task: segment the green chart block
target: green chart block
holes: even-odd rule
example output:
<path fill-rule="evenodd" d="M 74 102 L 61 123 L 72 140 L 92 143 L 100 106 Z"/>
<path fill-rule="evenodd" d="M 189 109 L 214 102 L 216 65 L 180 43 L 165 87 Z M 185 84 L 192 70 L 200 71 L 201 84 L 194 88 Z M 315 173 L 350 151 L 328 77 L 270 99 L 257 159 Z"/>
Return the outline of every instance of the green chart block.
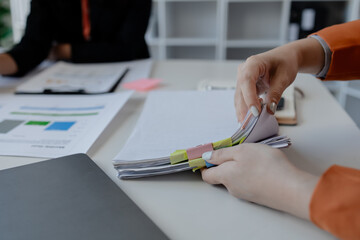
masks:
<path fill-rule="evenodd" d="M 30 121 L 25 124 L 26 125 L 32 125 L 45 126 L 51 122 L 49 121 Z"/>

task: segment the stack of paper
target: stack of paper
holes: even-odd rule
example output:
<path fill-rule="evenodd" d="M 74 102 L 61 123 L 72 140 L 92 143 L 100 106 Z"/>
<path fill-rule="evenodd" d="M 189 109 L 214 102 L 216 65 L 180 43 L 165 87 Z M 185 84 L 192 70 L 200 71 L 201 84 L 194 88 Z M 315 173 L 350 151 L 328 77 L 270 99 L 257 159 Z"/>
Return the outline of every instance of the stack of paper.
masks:
<path fill-rule="evenodd" d="M 278 148 L 290 146 L 290 140 L 283 136 L 276 136 L 278 129 L 278 125 L 274 116 L 268 114 L 264 108 L 259 117 L 253 117 L 250 113 L 237 131 L 234 132 L 238 125 L 233 105 L 233 91 L 213 91 L 207 92 L 184 91 L 180 92 L 154 92 L 149 95 L 142 114 L 136 127 L 128 141 L 122 150 L 113 161 L 115 167 L 118 171 L 118 175 L 121 179 L 144 177 L 194 169 L 201 167 L 201 158 L 189 161 L 186 156 L 179 161 L 175 160 L 177 153 L 183 154 L 185 150 L 205 143 L 212 143 L 212 148 L 217 149 L 234 145 L 244 142 L 260 142 Z"/>

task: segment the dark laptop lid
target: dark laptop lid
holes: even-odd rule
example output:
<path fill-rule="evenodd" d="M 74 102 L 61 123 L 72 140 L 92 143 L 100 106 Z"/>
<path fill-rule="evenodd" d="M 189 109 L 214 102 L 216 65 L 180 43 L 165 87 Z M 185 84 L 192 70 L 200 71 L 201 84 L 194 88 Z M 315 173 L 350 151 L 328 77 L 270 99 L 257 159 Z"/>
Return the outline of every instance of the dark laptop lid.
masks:
<path fill-rule="evenodd" d="M 69 156 L 0 171 L 0 239 L 4 240 L 11 239 L 34 239 L 38 240 L 45 239 L 124 239 L 168 239 L 161 231 L 89 157 L 83 154 L 77 154 Z"/>

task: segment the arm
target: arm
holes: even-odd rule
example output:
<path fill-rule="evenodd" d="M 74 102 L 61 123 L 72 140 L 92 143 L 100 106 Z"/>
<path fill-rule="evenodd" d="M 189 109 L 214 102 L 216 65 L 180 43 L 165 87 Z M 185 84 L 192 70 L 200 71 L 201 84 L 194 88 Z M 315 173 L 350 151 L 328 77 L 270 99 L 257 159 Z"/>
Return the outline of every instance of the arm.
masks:
<path fill-rule="evenodd" d="M 148 51 L 146 47 L 144 37 L 147 27 L 151 9 L 151 0 L 131 0 L 129 3 L 129 7 L 124 22 L 120 25 L 118 29 L 114 29 L 114 31 L 118 31 L 116 39 L 109 40 L 108 42 L 92 42 L 76 44 L 72 44 L 71 48 L 72 50 L 72 60 L 75 62 L 95 62 L 118 61 L 123 61 L 144 58 L 143 53 Z"/>
<path fill-rule="evenodd" d="M 331 51 L 331 60 L 329 68 L 324 80 L 346 80 L 359 79 L 360 77 L 359 61 L 360 57 L 360 20 L 350 22 L 346 23 L 332 26 L 319 31 L 313 34 L 321 37 L 326 43 L 329 47 Z"/>
<path fill-rule="evenodd" d="M 360 239 L 360 170 L 353 169 L 334 165 L 331 167 L 322 175 L 313 195 L 310 205 L 310 213 L 311 221 L 321 228 L 331 233 L 341 239 Z"/>
<path fill-rule="evenodd" d="M 267 111 L 273 114 L 284 90 L 294 81 L 298 72 L 310 73 L 315 74 L 319 72 L 324 65 L 325 59 L 323 48 L 317 40 L 312 38 L 307 38 L 296 41 L 260 54 L 249 57 L 246 62 L 240 65 L 238 70 L 237 85 L 235 96 L 235 105 L 238 119 L 240 123 L 245 116 L 249 108 L 252 112 L 256 117 L 261 109 L 258 96 L 266 92 Z"/>
<path fill-rule="evenodd" d="M 239 121 L 242 121 L 248 109 L 252 111 L 254 115 L 257 115 L 260 108 L 260 104 L 257 95 L 267 92 L 266 99 L 268 112 L 274 113 L 278 102 L 283 92 L 294 80 L 297 72 L 317 74 L 323 68 L 325 61 L 325 57 L 323 48 L 317 40 L 311 38 L 307 38 L 290 43 L 261 54 L 256 55 L 248 58 L 244 64 L 240 65 L 239 70 L 235 100 L 235 104 Z M 358 68 L 358 64 L 360 57 L 360 20 L 350 22 L 326 28 L 314 34 L 322 38 L 331 50 L 331 59 L 329 69 L 324 79 L 326 80 L 353 79 L 360 79 L 360 68 Z"/>
<path fill-rule="evenodd" d="M 17 70 L 15 74 L 20 76 L 25 74 L 34 68 L 46 58 L 49 52 L 51 45 L 51 34 L 51 17 L 48 15 L 50 14 L 47 10 L 47 4 L 51 3 L 51 1 L 36 0 L 32 0 L 31 5 L 31 10 L 27 20 L 27 23 L 25 33 L 20 43 L 18 44 L 12 49 L 7 53 L 15 62 L 17 66 Z"/>
<path fill-rule="evenodd" d="M 360 239 L 360 170 L 334 166 L 330 168 L 319 178 L 298 169 L 290 163 L 281 151 L 261 144 L 243 144 L 235 147 L 218 150 L 204 154 L 203 158 L 207 161 L 218 166 L 202 170 L 202 176 L 205 181 L 211 184 L 223 184 L 233 196 L 286 212 L 311 221 L 321 228 L 342 239 Z"/>

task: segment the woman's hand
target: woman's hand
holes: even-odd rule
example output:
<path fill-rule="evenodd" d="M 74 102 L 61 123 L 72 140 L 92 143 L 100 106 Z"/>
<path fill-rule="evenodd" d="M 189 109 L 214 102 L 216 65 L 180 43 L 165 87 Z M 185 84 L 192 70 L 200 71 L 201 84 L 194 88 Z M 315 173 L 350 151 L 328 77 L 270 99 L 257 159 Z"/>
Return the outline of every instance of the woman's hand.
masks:
<path fill-rule="evenodd" d="M 223 184 L 231 194 L 238 198 L 253 202 L 283 211 L 287 212 L 302 218 L 309 219 L 309 205 L 312 194 L 319 177 L 317 177 L 302 171 L 298 169 L 288 161 L 287 157 L 281 151 L 262 144 L 242 144 L 234 147 L 221 149 L 212 152 L 204 153 L 203 158 L 207 161 L 218 166 L 202 170 L 202 176 L 204 181 L 210 184 Z"/>
<path fill-rule="evenodd" d="M 316 74 L 321 71 L 325 60 L 324 52 L 319 42 L 315 39 L 311 38 L 307 38 L 293 42 L 271 50 L 267 52 L 249 57 L 245 62 L 239 66 L 238 70 L 237 85 L 235 95 L 235 104 L 238 121 L 242 122 L 249 108 L 253 115 L 257 116 L 261 108 L 260 104 L 259 95 L 267 92 L 265 100 L 268 112 L 274 114 L 278 103 L 284 90 L 294 81 L 296 76 L 299 71 Z"/>

